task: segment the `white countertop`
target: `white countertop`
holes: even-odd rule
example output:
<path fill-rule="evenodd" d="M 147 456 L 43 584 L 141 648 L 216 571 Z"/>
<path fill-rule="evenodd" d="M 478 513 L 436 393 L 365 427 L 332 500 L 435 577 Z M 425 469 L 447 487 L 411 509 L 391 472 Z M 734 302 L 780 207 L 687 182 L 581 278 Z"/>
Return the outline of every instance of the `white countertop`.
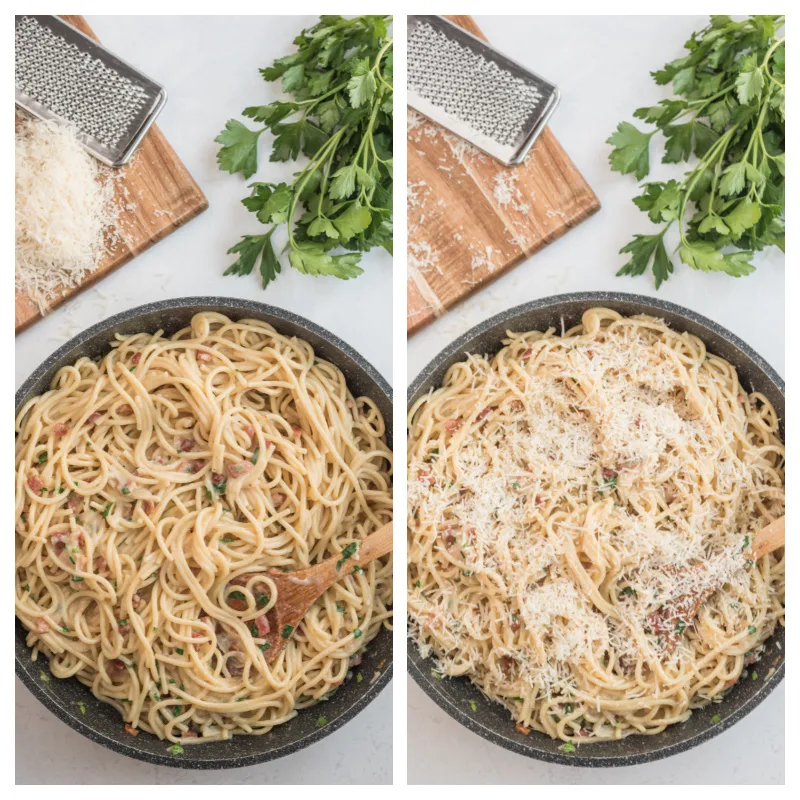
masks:
<path fill-rule="evenodd" d="M 255 275 L 239 278 L 221 275 L 233 258 L 224 254 L 245 233 L 258 233 L 263 226 L 238 202 L 249 193 L 244 179 L 217 170 L 214 139 L 230 117 L 237 117 L 245 106 L 270 102 L 278 97 L 279 87 L 264 82 L 257 70 L 290 51 L 293 38 L 317 17 L 258 16 L 247 19 L 227 16 L 87 17 L 88 21 L 105 46 L 166 86 L 170 97 L 157 123 L 209 199 L 209 210 L 16 338 L 16 377 L 18 386 L 51 352 L 81 330 L 117 312 L 158 299 L 202 294 L 255 299 L 296 312 L 335 333 L 362 354 L 391 382 L 391 257 L 376 250 L 363 257 L 364 274 L 352 281 L 303 276 L 287 266 L 276 281 L 263 293 Z M 391 783 L 391 689 L 384 690 L 368 708 L 337 732 L 300 753 L 256 767 L 211 773 L 176 770 L 136 762 L 93 744 L 56 719 L 18 681 L 16 695 L 16 776 L 18 784 L 47 783 L 75 784 L 350 783 Z M 285 180 L 293 171 L 292 165 L 270 164 L 265 135 L 259 172 L 250 180 Z"/>
<path fill-rule="evenodd" d="M 514 305 L 550 295 L 586 290 L 611 290 L 652 295 L 684 305 L 720 323 L 746 341 L 782 374 L 784 370 L 784 255 L 776 250 L 757 256 L 758 271 L 746 278 L 702 274 L 677 263 L 672 277 L 656 292 L 650 275 L 635 279 L 614 277 L 623 260 L 617 251 L 635 235 L 656 230 L 630 200 L 637 192 L 635 178 L 610 171 L 607 161 L 609 146 L 603 143 L 621 120 L 634 121 L 632 111 L 669 95 L 667 87 L 656 87 L 648 73 L 683 54 L 681 43 L 707 23 L 707 17 L 584 17 L 476 17 L 477 22 L 494 46 L 559 86 L 563 96 L 550 127 L 601 200 L 602 208 L 597 214 L 410 339 L 408 361 L 409 381 L 446 345 L 479 322 Z M 687 753 L 647 765 L 603 770 L 570 768 L 528 760 L 483 740 L 451 719 L 409 679 L 408 783 L 589 784 L 778 784 L 784 781 L 784 689 L 782 684 L 763 704 L 731 729 Z M 660 154 L 650 156 L 654 181 L 677 171 L 675 165 L 660 165 Z"/>

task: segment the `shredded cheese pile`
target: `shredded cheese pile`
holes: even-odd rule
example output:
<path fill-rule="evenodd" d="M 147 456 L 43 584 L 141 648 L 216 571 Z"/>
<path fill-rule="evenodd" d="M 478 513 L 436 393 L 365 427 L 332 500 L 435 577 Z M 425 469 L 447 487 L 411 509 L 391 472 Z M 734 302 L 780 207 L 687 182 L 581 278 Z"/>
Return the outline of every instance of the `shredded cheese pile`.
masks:
<path fill-rule="evenodd" d="M 66 127 L 33 119 L 25 119 L 18 122 L 15 139 L 15 282 L 17 290 L 31 298 L 43 313 L 63 288 L 78 285 L 84 276 L 97 268 L 102 256 L 118 237 L 115 228 L 116 216 L 114 178 L 82 148 L 73 131 Z"/>
<path fill-rule="evenodd" d="M 775 411 L 764 395 L 745 393 L 731 364 L 708 353 L 700 339 L 670 330 L 663 322 L 649 317 L 624 318 L 605 308 L 585 312 L 581 325 L 557 337 L 553 331 L 510 334 L 503 349 L 491 360 L 473 355 L 449 368 L 442 387 L 421 398 L 409 412 L 409 612 L 412 635 L 442 675 L 468 675 L 489 697 L 508 706 L 523 733 L 532 728 L 567 741 L 582 742 L 656 733 L 687 718 L 693 709 L 721 699 L 784 617 L 784 552 L 749 561 L 747 549 L 757 531 L 784 513 L 784 452 Z"/>

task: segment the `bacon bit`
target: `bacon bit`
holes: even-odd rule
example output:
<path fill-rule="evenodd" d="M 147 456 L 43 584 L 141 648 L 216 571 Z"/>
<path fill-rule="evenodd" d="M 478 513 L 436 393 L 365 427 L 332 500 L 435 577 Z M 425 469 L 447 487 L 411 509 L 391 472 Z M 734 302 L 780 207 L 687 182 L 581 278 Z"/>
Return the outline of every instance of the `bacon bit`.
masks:
<path fill-rule="evenodd" d="M 537 494 L 534 499 L 534 502 L 536 507 L 540 507 L 544 503 L 544 499 L 542 495 Z"/>
<path fill-rule="evenodd" d="M 531 357 L 533 352 L 532 348 L 528 348 L 520 354 L 520 360 L 523 364 Z"/>
<path fill-rule="evenodd" d="M 300 436 L 303 432 L 302 428 L 296 425 L 292 425 L 291 427 L 292 431 L 295 436 Z"/>
<path fill-rule="evenodd" d="M 741 394 L 739 394 L 737 398 L 739 403 L 743 405 L 746 403 L 747 399 L 745 395 Z"/>
<path fill-rule="evenodd" d="M 126 675 L 127 669 L 124 663 L 119 659 L 113 659 L 113 660 L 106 662 L 106 671 L 110 678 L 119 677 Z"/>
<path fill-rule="evenodd" d="M 429 471 L 420 470 L 418 473 L 418 481 L 431 487 L 435 485 L 435 479 Z"/>
<path fill-rule="evenodd" d="M 27 484 L 30 489 L 35 492 L 39 492 L 45 486 L 41 480 L 38 475 L 34 474 L 29 476 L 27 480 Z"/>
<path fill-rule="evenodd" d="M 758 661 L 758 656 L 753 652 L 751 651 L 745 655 L 744 666 L 750 666 Z"/>
<path fill-rule="evenodd" d="M 253 427 L 253 426 L 249 425 L 249 424 L 245 426 L 244 431 L 251 441 L 255 435 L 255 431 Z"/>
<path fill-rule="evenodd" d="M 75 511 L 82 506 L 83 500 L 82 496 L 74 492 L 70 492 L 67 499 L 67 504 L 70 510 Z"/>
<path fill-rule="evenodd" d="M 362 662 L 362 654 L 355 654 L 350 657 L 349 662 L 349 667 L 355 667 L 359 666 Z"/>
<path fill-rule="evenodd" d="M 258 630 L 259 636 L 263 638 L 270 633 L 271 628 L 266 614 L 257 617 L 254 621 Z"/>
<path fill-rule="evenodd" d="M 99 574 L 106 570 L 107 566 L 106 560 L 101 556 L 95 557 L 95 570 L 93 570 Z"/>
<path fill-rule="evenodd" d="M 119 407 L 118 411 L 119 415 L 124 416 L 129 416 L 133 414 L 133 408 L 128 404 L 124 404 Z"/>
<path fill-rule="evenodd" d="M 181 734 L 181 738 L 198 738 L 199 734 L 196 731 L 192 730 L 187 730 Z"/>
<path fill-rule="evenodd" d="M 127 722 L 124 726 L 124 731 L 128 734 L 135 736 L 139 736 L 139 731 Z"/>
<path fill-rule="evenodd" d="M 476 418 L 476 422 L 479 422 L 486 418 L 496 407 L 488 406 L 479 413 Z"/>
<path fill-rule="evenodd" d="M 530 728 L 524 725 L 520 721 L 515 727 L 516 730 L 526 736 L 530 734 L 531 730 Z"/>
<path fill-rule="evenodd" d="M 225 483 L 225 477 L 223 474 L 212 472 L 211 477 L 212 484 L 215 486 L 219 486 Z"/>
<path fill-rule="evenodd" d="M 346 406 L 348 409 L 352 409 L 354 406 L 353 400 L 349 399 L 346 402 Z"/>
<path fill-rule="evenodd" d="M 179 449 L 186 451 L 190 451 L 194 450 L 196 442 L 191 438 L 185 438 L 180 441 Z"/>
<path fill-rule="evenodd" d="M 36 621 L 36 632 L 40 634 L 45 634 L 50 631 L 50 627 L 48 622 L 45 618 L 39 617 Z"/>
<path fill-rule="evenodd" d="M 227 472 L 229 477 L 233 479 L 240 477 L 250 472 L 254 465 L 248 461 L 242 461 L 237 463 L 229 463 L 227 466 Z"/>
<path fill-rule="evenodd" d="M 607 467 L 603 467 L 602 471 L 602 475 L 605 480 L 610 480 L 618 476 L 618 472 L 615 470 Z"/>
<path fill-rule="evenodd" d="M 196 359 L 198 362 L 202 362 L 206 363 L 212 361 L 212 355 L 209 353 L 198 351 L 196 354 Z"/>
<path fill-rule="evenodd" d="M 462 420 L 458 419 L 447 419 L 444 423 L 445 431 L 452 433 L 458 430 L 463 424 Z"/>
<path fill-rule="evenodd" d="M 446 533 L 443 538 L 446 546 L 449 547 L 456 543 L 456 537 L 450 533 Z"/>
<path fill-rule="evenodd" d="M 270 496 L 270 500 L 273 506 L 277 508 L 284 504 L 287 498 L 287 494 L 280 492 L 272 492 Z"/>
<path fill-rule="evenodd" d="M 131 361 L 132 365 L 136 366 L 140 363 L 141 359 L 141 353 L 136 353 L 132 356 Z"/>
<path fill-rule="evenodd" d="M 205 466 L 206 462 L 203 460 L 195 460 L 193 461 L 183 462 L 181 469 L 181 472 L 191 474 L 195 474 Z"/>
<path fill-rule="evenodd" d="M 100 420 L 102 416 L 102 412 L 98 411 L 92 414 L 88 417 L 87 422 L 94 425 Z"/>
<path fill-rule="evenodd" d="M 590 735 L 588 729 L 587 731 L 584 727 L 580 728 L 577 734 L 578 737 L 587 737 Z"/>
<path fill-rule="evenodd" d="M 589 359 L 589 360 L 593 360 L 594 356 L 594 351 L 590 349 L 586 351 L 586 354 Z"/>
<path fill-rule="evenodd" d="M 57 423 L 54 427 L 54 432 L 55 436 L 60 438 L 68 434 L 69 428 L 68 424 L 62 423 Z"/>
<path fill-rule="evenodd" d="M 143 604 L 143 600 L 137 592 L 132 597 L 132 605 L 133 609 L 137 609 Z"/>
<path fill-rule="evenodd" d="M 153 500 L 147 499 L 143 501 L 143 509 L 145 514 L 149 516 L 155 509 L 155 503 Z"/>
<path fill-rule="evenodd" d="M 516 663 L 511 656 L 504 656 L 500 658 L 500 667 L 503 673 L 507 676 L 510 674 Z"/>
<path fill-rule="evenodd" d="M 243 663 L 241 657 L 235 654 L 227 659 L 226 664 L 228 671 L 231 676 L 240 676 L 243 672 Z"/>

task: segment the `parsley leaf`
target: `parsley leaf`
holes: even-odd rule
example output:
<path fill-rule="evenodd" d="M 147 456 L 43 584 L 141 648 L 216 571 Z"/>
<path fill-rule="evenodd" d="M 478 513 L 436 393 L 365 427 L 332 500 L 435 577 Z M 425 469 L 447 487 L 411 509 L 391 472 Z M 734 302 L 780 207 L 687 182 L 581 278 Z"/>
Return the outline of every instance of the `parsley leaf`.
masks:
<path fill-rule="evenodd" d="M 289 183 L 254 183 L 243 203 L 263 225 L 273 226 L 264 234 L 247 234 L 227 252 L 238 257 L 225 271 L 225 275 L 249 275 L 258 265 L 264 289 L 281 272 L 281 259 L 276 255 L 271 238 L 277 226 L 287 225 L 289 237 L 285 250 L 289 264 L 303 274 L 350 279 L 361 275 L 360 253 L 379 246 L 392 253 L 392 226 L 393 40 L 387 35 L 391 17 L 372 15 L 351 18 L 328 15 L 294 39 L 297 50 L 260 71 L 266 81 L 279 81 L 289 99 L 244 108 L 243 115 L 264 127 L 252 130 L 238 120 L 230 120 L 215 141 L 222 145 L 217 155 L 220 169 L 250 177 L 258 170 L 258 139 L 268 130 L 273 138 L 270 162 L 292 161 L 306 155 L 308 162 Z M 332 253 L 337 246 L 351 252 Z"/>
<path fill-rule="evenodd" d="M 772 245 L 785 248 L 785 59 L 784 16 L 757 15 L 737 22 L 726 16 L 713 16 L 708 27 L 692 35 L 685 45 L 688 54 L 673 61 L 651 75 L 659 86 L 670 83 L 675 96 L 636 110 L 633 116 L 655 126 L 652 131 L 643 131 L 624 121 L 607 141 L 614 146 L 608 157 L 612 169 L 642 180 L 649 174 L 649 147 L 651 137 L 660 132 L 665 138 L 663 163 L 671 164 L 698 159 L 682 177 L 663 182 L 645 182 L 634 202 L 662 230 L 654 235 L 637 234 L 620 252 L 632 256 L 617 275 L 642 275 L 651 267 L 657 289 L 671 274 L 674 266 L 664 243 L 665 234 L 673 225 L 677 228 L 679 261 L 696 270 L 740 277 L 754 272 L 753 254 Z"/>

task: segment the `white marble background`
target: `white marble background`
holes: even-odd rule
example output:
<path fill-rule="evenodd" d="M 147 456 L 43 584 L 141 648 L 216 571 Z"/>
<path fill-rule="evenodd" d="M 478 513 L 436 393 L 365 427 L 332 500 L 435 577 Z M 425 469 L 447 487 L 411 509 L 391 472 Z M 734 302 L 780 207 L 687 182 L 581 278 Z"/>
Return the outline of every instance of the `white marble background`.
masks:
<path fill-rule="evenodd" d="M 16 338 L 16 377 L 18 385 L 58 346 L 85 328 L 117 312 L 158 299 L 202 294 L 255 299 L 294 311 L 335 333 L 367 358 L 391 382 L 391 259 L 384 251 L 367 254 L 361 263 L 366 272 L 354 281 L 306 277 L 289 268 L 263 293 L 255 276 L 238 278 L 221 275 L 232 259 L 224 253 L 245 233 L 258 233 L 261 226 L 239 201 L 249 193 L 244 179 L 217 170 L 214 139 L 229 118 L 237 116 L 245 106 L 270 102 L 278 97 L 279 88 L 263 81 L 257 70 L 290 51 L 293 38 L 317 17 L 205 17 L 89 16 L 88 21 L 105 46 L 167 87 L 169 99 L 157 122 L 210 201 L 207 212 Z M 362 784 L 391 782 L 391 688 L 384 690 L 375 701 L 345 727 L 301 752 L 260 766 L 220 772 L 183 771 L 136 762 L 90 742 L 53 717 L 18 681 L 16 688 L 16 780 L 18 784 Z M 252 179 L 286 180 L 293 166 L 270 164 L 265 148 L 259 171 Z"/>
<path fill-rule="evenodd" d="M 680 264 L 668 282 L 656 293 L 651 277 L 617 278 L 614 273 L 624 263 L 617 251 L 636 234 L 656 230 L 630 200 L 637 193 L 634 177 L 611 172 L 606 161 L 610 146 L 603 144 L 621 120 L 634 121 L 632 111 L 669 95 L 667 87 L 656 87 L 648 73 L 682 55 L 681 43 L 707 23 L 707 17 L 591 17 L 477 16 L 477 22 L 494 46 L 559 86 L 563 97 L 550 126 L 599 197 L 603 207 L 596 215 L 409 340 L 408 376 L 411 380 L 446 345 L 479 322 L 514 305 L 550 295 L 583 290 L 627 291 L 661 297 L 698 311 L 738 334 L 782 374 L 784 369 L 784 257 L 778 250 L 757 256 L 758 272 L 743 279 L 697 273 Z M 489 743 L 454 722 L 409 679 L 408 770 L 409 783 L 720 784 L 778 784 L 784 781 L 784 687 L 779 687 L 764 703 L 736 726 L 690 752 L 647 765 L 603 770 L 572 768 L 531 761 Z M 652 153 L 652 180 L 675 173 L 674 165 L 660 165 L 660 154 Z"/>

